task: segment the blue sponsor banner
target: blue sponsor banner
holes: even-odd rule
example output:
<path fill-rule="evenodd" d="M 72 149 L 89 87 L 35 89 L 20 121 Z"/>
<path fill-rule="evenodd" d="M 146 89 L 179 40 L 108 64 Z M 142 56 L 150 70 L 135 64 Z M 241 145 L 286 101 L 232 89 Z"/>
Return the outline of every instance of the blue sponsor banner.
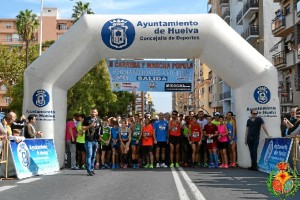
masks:
<path fill-rule="evenodd" d="M 259 170 L 264 172 L 269 173 L 274 170 L 276 170 L 276 165 L 280 162 L 285 161 L 283 162 L 287 162 L 291 150 L 292 144 L 292 139 L 290 138 L 274 138 L 270 139 L 266 139 L 262 151 L 260 159 L 258 164 L 259 168 Z"/>
<path fill-rule="evenodd" d="M 112 90 L 115 91 L 146 91 L 167 92 L 171 92 L 182 91 L 189 92 L 193 91 L 194 61 L 165 61 L 123 60 L 109 60 L 107 63 L 110 74 Z M 166 87 L 166 85 L 171 85 L 171 83 L 173 87 Z M 179 87 L 175 87 L 176 85 Z M 187 86 L 189 87 L 182 87 Z"/>
<path fill-rule="evenodd" d="M 55 147 L 52 139 L 27 139 L 19 143 L 12 141 L 10 142 L 12 155 L 16 171 L 17 177 L 21 179 L 22 178 L 31 177 L 31 176 L 44 174 L 52 172 L 59 171 L 59 165 L 58 161 Z"/>

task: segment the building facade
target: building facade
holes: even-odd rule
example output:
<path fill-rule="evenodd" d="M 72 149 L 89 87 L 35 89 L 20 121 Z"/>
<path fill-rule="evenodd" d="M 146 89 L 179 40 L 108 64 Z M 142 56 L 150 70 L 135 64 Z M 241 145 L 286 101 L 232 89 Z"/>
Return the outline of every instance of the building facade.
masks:
<path fill-rule="evenodd" d="M 73 25 L 74 21 L 73 19 L 60 19 L 59 12 L 57 8 L 44 8 L 42 13 L 43 17 L 42 42 L 49 41 L 54 41 L 58 39 Z M 4 18 L 0 18 L 0 45 L 3 45 L 11 47 L 23 47 L 25 44 L 21 37 L 18 33 L 16 23 L 16 19 Z M 9 97 L 6 96 L 6 89 L 4 89 L 4 83 L 0 82 L 0 110 L 6 110 L 8 105 L 10 101 Z M 40 40 L 40 27 L 34 35 L 34 39 L 33 43 L 39 44 Z"/>
<path fill-rule="evenodd" d="M 274 0 L 272 1 L 280 4 L 279 8 L 273 13 L 273 19 L 271 25 L 271 30 L 274 36 L 280 38 L 279 42 L 274 45 L 270 50 L 272 53 L 272 59 L 274 66 L 278 69 L 279 87 L 279 95 L 281 111 L 283 113 L 288 113 L 292 107 L 300 105 L 300 37 L 298 33 L 300 30 L 300 0 Z"/>

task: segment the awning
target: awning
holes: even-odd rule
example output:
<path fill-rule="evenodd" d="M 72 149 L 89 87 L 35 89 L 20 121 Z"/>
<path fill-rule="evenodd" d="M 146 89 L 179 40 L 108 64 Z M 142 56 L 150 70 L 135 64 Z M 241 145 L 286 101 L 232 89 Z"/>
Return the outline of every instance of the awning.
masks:
<path fill-rule="evenodd" d="M 284 39 L 282 39 L 276 43 L 269 51 L 270 52 L 274 51 L 274 50 L 278 49 L 278 47 Z"/>
<path fill-rule="evenodd" d="M 289 42 L 294 41 L 294 33 L 290 33 L 286 38 L 285 42 Z"/>

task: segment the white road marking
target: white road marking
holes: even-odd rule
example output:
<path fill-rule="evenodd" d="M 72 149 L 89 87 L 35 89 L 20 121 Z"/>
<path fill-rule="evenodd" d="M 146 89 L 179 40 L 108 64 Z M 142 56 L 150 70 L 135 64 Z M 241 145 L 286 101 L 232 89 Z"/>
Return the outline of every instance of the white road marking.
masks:
<path fill-rule="evenodd" d="M 181 167 L 179 168 L 178 168 L 181 174 L 187 183 L 187 184 L 189 187 L 196 200 L 206 200 L 202 193 L 200 191 L 197 187 L 192 181 L 183 169 Z"/>
<path fill-rule="evenodd" d="M 42 179 L 40 178 L 30 178 L 23 180 L 16 183 L 28 183 L 36 181 Z"/>
<path fill-rule="evenodd" d="M 16 187 L 16 185 L 12 186 L 4 186 L 0 187 L 0 192 L 11 189 L 12 188 Z"/>
<path fill-rule="evenodd" d="M 180 199 L 181 200 L 190 200 L 190 199 L 187 194 L 185 189 L 184 188 L 184 187 L 177 172 L 174 168 L 171 168 L 172 173 L 177 189 Z"/>

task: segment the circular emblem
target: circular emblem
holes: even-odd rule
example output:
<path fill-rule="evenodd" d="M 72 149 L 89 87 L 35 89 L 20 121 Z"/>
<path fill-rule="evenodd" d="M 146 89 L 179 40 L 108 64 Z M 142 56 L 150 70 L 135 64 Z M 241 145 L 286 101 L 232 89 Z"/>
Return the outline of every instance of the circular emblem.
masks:
<path fill-rule="evenodd" d="M 47 105 L 49 103 L 50 97 L 47 91 L 42 89 L 39 89 L 38 91 L 37 89 L 33 95 L 33 102 L 35 106 L 39 107 L 43 107 Z"/>
<path fill-rule="evenodd" d="M 258 86 L 254 92 L 254 98 L 257 102 L 261 104 L 265 104 L 269 102 L 271 98 L 271 93 L 269 89 L 265 86 L 259 86 L 259 88 Z"/>
<path fill-rule="evenodd" d="M 133 43 L 135 36 L 135 29 L 133 25 L 130 21 L 124 19 L 116 18 L 118 19 L 113 19 L 106 22 L 103 27 L 101 33 L 102 39 L 106 46 L 112 49 L 117 50 L 123 50 L 129 47 Z"/>
<path fill-rule="evenodd" d="M 29 168 L 30 164 L 30 155 L 29 150 L 25 142 L 20 142 L 18 145 L 17 149 L 18 157 L 19 160 L 21 164 L 24 168 Z"/>

